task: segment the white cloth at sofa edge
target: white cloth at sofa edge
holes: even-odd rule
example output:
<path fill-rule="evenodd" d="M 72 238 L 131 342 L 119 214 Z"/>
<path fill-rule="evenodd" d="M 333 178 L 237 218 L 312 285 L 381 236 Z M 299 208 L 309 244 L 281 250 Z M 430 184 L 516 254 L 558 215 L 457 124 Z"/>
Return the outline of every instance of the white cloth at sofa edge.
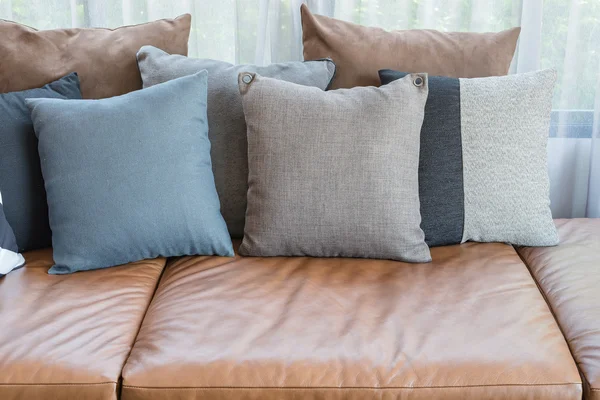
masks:
<path fill-rule="evenodd" d="M 3 243 L 0 243 L 0 277 L 4 276 L 10 272 L 14 269 L 18 268 L 24 265 L 25 261 L 22 255 L 11 250 L 5 249 L 1 247 Z M 0 192 L 0 207 L 3 205 L 2 196 Z"/>

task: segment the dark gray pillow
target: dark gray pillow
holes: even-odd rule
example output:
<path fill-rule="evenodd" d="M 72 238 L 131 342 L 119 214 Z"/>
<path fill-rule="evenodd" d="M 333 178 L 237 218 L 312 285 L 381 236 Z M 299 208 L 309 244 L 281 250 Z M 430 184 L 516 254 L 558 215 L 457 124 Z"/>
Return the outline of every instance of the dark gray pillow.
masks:
<path fill-rule="evenodd" d="M 329 60 L 305 62 L 292 62 L 272 64 L 267 66 L 243 65 L 233 65 L 226 62 L 207 59 L 196 59 L 175 55 L 171 55 L 153 46 L 143 46 L 137 55 L 144 88 L 179 77 L 192 74 L 205 69 L 209 72 L 208 92 L 208 105 L 209 135 L 212 145 L 211 152 L 216 185 L 221 202 L 221 210 L 232 237 L 242 238 L 243 234 L 247 199 L 248 177 L 246 127 L 241 99 L 237 84 L 238 72 L 255 72 L 261 75 L 308 86 L 313 86 L 324 90 L 329 86 L 335 72 L 335 65 Z"/>
<path fill-rule="evenodd" d="M 41 172 L 37 147 L 38 143 L 34 131 L 29 110 L 25 104 L 25 99 L 34 98 L 81 99 L 81 95 L 78 77 L 76 73 L 72 73 L 41 88 L 0 94 L 0 189 L 4 194 L 4 209 L 8 223 L 13 227 L 19 251 L 26 251 L 51 246 L 51 233 L 48 221 L 48 213 L 45 190 Z"/>
<path fill-rule="evenodd" d="M 426 76 L 415 74 L 380 88 L 363 87 L 325 92 L 317 89 L 243 72 L 239 83 L 248 130 L 249 185 L 247 219 L 240 254 L 252 256 L 302 256 L 379 258 L 413 262 L 427 262 L 431 260 L 420 223 L 417 173 L 418 169 L 420 132 L 427 93 Z"/>
<path fill-rule="evenodd" d="M 33 99 L 27 100 L 39 141 L 39 152 L 47 194 L 55 264 L 49 272 L 59 274 L 107 267 L 160 256 L 203 255 L 233 256 L 232 243 L 220 211 L 211 166 L 206 109 L 207 71 L 121 96 L 99 100 L 71 100 Z"/>
<path fill-rule="evenodd" d="M 13 270 L 21 267 L 24 265 L 25 261 L 21 254 L 19 254 L 13 231 L 7 221 L 3 209 L 2 196 L 0 193 L 0 278 L 7 274 Z"/>
<path fill-rule="evenodd" d="M 526 246 L 548 246 L 558 244 L 558 236 L 551 216 L 549 194 L 549 181 L 546 159 L 552 97 L 557 74 L 553 69 L 529 73 L 497 77 L 466 79 L 429 76 L 429 93 L 421 135 L 421 148 L 419 170 L 419 191 L 423 229 L 427 243 L 431 246 L 454 244 L 467 241 L 502 242 Z M 383 85 L 402 78 L 406 73 L 382 69 L 379 73 Z"/>

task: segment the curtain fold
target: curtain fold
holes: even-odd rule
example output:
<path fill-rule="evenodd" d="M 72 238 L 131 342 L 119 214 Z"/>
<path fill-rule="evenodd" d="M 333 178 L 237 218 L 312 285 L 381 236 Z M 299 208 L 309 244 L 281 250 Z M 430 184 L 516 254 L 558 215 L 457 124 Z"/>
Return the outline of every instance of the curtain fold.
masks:
<path fill-rule="evenodd" d="M 303 1 L 313 12 L 353 22 L 388 29 L 430 28 L 446 31 L 497 31 L 520 25 L 523 29 L 510 73 L 518 73 L 547 68 L 557 68 L 559 75 L 553 103 L 552 125 L 549 134 L 548 152 L 552 208 L 554 217 L 600 217 L 600 2 L 595 0 L 258 0 L 180 0 L 175 2 L 164 0 L 0 0 L 0 18 L 13 20 L 41 29 L 99 26 L 110 27 L 140 23 L 160 18 L 173 17 L 186 12 L 193 14 L 189 50 L 190 56 L 223 60 L 231 62 L 264 64 L 302 59 L 302 35 L 299 8 Z"/>
<path fill-rule="evenodd" d="M 590 169 L 586 216 L 596 218 L 600 218 L 600 68 L 598 71 L 598 80 L 596 88 L 596 94 L 594 114 L 593 125 L 593 134 L 592 141 Z"/>

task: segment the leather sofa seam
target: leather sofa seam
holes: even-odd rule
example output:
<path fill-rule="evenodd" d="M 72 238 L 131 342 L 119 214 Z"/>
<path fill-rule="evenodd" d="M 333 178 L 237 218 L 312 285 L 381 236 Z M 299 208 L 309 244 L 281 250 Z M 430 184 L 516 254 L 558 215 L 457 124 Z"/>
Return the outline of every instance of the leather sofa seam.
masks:
<path fill-rule="evenodd" d="M 136 331 L 134 338 L 130 346 L 129 350 L 125 359 L 120 367 L 120 372 L 118 380 L 117 385 L 118 398 L 121 398 L 121 391 L 123 387 L 122 380 L 123 382 L 123 371 L 129 360 L 134 347 L 137 342 L 139 335 L 145 319 L 148 313 L 149 309 L 152 304 L 166 269 L 169 263 L 169 259 L 166 259 L 156 282 L 153 290 L 150 296 L 139 324 Z"/>
<path fill-rule="evenodd" d="M 224 262 L 220 264 L 208 267 L 197 272 L 205 273 L 204 272 L 213 270 L 214 269 L 223 267 L 227 265 L 235 263 L 240 261 L 239 258 L 245 258 L 236 254 L 237 255 L 231 258 L 231 260 Z M 183 258 L 186 257 L 191 257 L 189 256 L 183 256 L 181 257 L 173 257 L 168 259 L 171 261 L 167 261 L 167 263 L 165 267 L 165 269 L 170 265 L 175 264 L 178 260 Z M 204 256 L 199 256 L 202 257 L 206 257 Z M 259 257 L 254 257 L 257 258 Z"/>
<path fill-rule="evenodd" d="M 526 267 L 532 279 L 535 283 L 550 312 L 553 317 L 557 327 L 561 333 L 569 351 L 572 359 L 582 379 L 582 386 L 587 382 L 589 387 L 589 382 L 578 361 L 575 357 L 574 351 L 563 329 L 551 304 L 546 294 L 542 288 L 540 284 L 534 275 L 530 265 L 516 248 L 513 245 L 513 248 L 523 263 Z"/>
<path fill-rule="evenodd" d="M 571 352 L 572 357 L 574 361 L 574 358 L 569 343 L 561 326 L 546 294 L 538 281 L 531 270 L 531 266 L 529 264 L 517 249 L 513 245 L 513 248 L 517 254 L 521 261 L 526 267 L 530 275 L 538 290 L 545 302 L 550 312 L 553 317 L 555 322 Z"/>
<path fill-rule="evenodd" d="M 116 385 L 118 382 L 102 382 L 98 383 L 0 383 L 0 387 L 5 386 L 88 386 L 111 385 Z"/>
<path fill-rule="evenodd" d="M 557 386 L 572 386 L 574 385 L 581 386 L 581 382 L 569 382 L 567 383 L 528 384 L 509 384 L 487 385 L 472 385 L 450 386 L 412 386 L 390 387 L 246 387 L 240 386 L 186 387 L 151 387 L 123 385 L 123 389 L 161 390 L 184 390 L 188 389 L 197 390 L 249 390 L 247 389 L 263 390 L 267 389 L 272 390 L 361 390 L 395 390 L 399 389 L 403 390 L 408 389 L 460 389 L 470 388 L 503 387 L 534 387 Z M 600 389 L 591 389 L 594 390 L 600 390 Z"/>

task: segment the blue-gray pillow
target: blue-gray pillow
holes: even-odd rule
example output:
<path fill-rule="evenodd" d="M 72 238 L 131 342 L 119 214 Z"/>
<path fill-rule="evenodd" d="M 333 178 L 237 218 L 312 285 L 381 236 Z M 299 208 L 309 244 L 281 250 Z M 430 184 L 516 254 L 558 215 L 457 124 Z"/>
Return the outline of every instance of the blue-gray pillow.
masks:
<path fill-rule="evenodd" d="M 17 245 L 13 231 L 6 219 L 3 209 L 1 193 L 0 195 L 0 278 L 7 274 L 13 270 L 21 267 L 24 265 L 25 261 L 21 254 L 18 253 Z"/>
<path fill-rule="evenodd" d="M 41 172 L 37 147 L 38 143 L 34 131 L 29 110 L 25 103 L 25 99 L 34 98 L 81 99 L 79 79 L 76 73 L 71 73 L 63 78 L 36 89 L 0 94 L 0 189 L 4 194 L 4 210 L 8 222 L 13 228 L 19 250 L 26 251 L 51 246 L 51 233 L 48 221 L 48 212 L 43 180 Z"/>
<path fill-rule="evenodd" d="M 162 256 L 201 255 L 233 256 L 232 243 L 222 216 L 211 167 L 206 109 L 207 89 L 207 71 L 202 72 L 121 96 L 99 100 L 63 100 L 41 99 L 27 100 L 39 141 L 39 154 L 46 187 L 55 263 L 49 273 L 57 274 L 109 267 L 134 261 Z"/>
<path fill-rule="evenodd" d="M 515 75 L 471 79 L 429 76 L 429 91 L 421 133 L 419 169 L 419 193 L 422 220 L 421 224 L 427 244 L 431 246 L 447 245 L 469 241 L 488 242 L 502 242 L 525 246 L 549 246 L 558 244 L 558 235 L 551 216 L 549 194 L 549 181 L 546 156 L 552 98 L 556 77 L 554 69 Z M 382 85 L 404 77 L 406 73 L 382 69 L 379 73 Z"/>

